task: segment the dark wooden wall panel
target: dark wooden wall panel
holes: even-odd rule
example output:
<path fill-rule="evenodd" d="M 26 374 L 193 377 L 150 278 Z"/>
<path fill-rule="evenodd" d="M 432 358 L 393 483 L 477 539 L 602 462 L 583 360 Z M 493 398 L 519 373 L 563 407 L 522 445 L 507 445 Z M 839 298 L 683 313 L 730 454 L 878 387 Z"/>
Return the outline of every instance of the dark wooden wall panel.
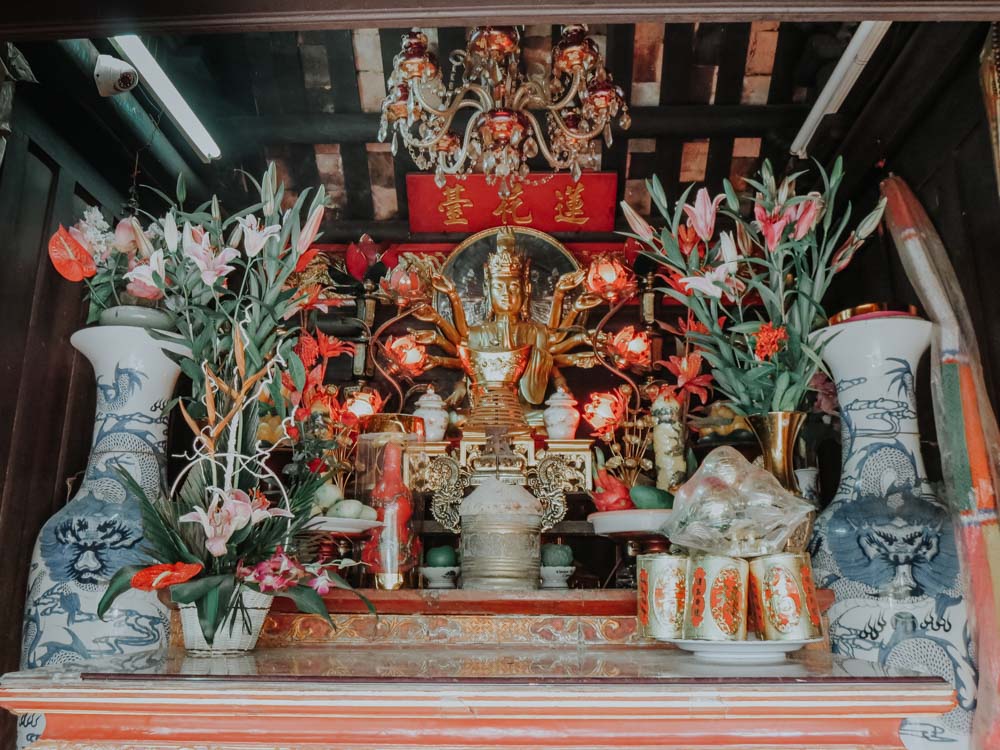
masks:
<path fill-rule="evenodd" d="M 986 117 L 978 76 L 978 55 L 988 27 L 981 24 L 927 24 L 917 30 L 910 42 L 926 51 L 948 46 L 947 64 L 942 63 L 935 78 L 928 80 L 926 67 L 901 66 L 893 74 L 897 83 L 896 93 L 868 105 L 854 124 L 847 140 L 858 148 L 844 150 L 849 185 L 856 186 L 851 197 L 859 214 L 874 205 L 878 180 L 891 171 L 909 182 L 942 237 L 961 285 L 977 335 L 987 385 L 995 409 L 1000 403 L 1000 293 L 1000 255 L 997 251 L 1000 234 L 1000 204 Z M 916 301 L 890 239 L 886 238 L 865 248 L 831 293 L 830 310 L 868 300 Z M 887 113 L 906 110 L 907 122 L 904 128 Z M 872 163 L 877 158 L 885 161 L 880 166 Z"/>
<path fill-rule="evenodd" d="M 83 286 L 64 281 L 51 266 L 46 251 L 48 237 L 60 223 L 69 224 L 77 218 L 83 205 L 100 201 L 113 213 L 119 211 L 122 197 L 78 154 L 72 151 L 52 129 L 24 107 L 15 110 L 15 124 L 0 175 L 0 253 L 5 271 L 0 275 L 0 423 L 0 564 L 5 572 L 0 581 L 0 673 L 19 668 L 23 605 L 29 564 L 35 538 L 43 523 L 67 500 L 67 480 L 84 468 L 91 437 L 94 397 L 93 375 L 88 362 L 74 351 L 68 339 L 84 323 Z M 12 747 L 13 722 L 6 714 L 0 722 L 0 747 Z"/>

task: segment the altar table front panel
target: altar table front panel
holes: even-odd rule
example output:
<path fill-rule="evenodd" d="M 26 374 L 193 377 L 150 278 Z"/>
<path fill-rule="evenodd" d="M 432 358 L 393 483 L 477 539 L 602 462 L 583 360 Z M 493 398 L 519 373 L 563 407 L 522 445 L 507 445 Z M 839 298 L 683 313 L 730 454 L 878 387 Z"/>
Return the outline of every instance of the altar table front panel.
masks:
<path fill-rule="evenodd" d="M 703 664 L 676 650 L 649 648 L 360 648 L 269 648 L 242 657 L 192 658 L 179 651 L 7 674 L 0 685 L 0 705 L 17 713 L 45 713 L 46 729 L 37 750 L 210 750 L 293 749 L 391 750 L 499 747 L 511 749 L 572 748 L 901 748 L 898 730 L 903 717 L 940 715 L 954 707 L 954 691 L 939 677 L 889 676 L 873 664 L 840 661 L 823 653 L 810 653 L 778 665 L 743 666 Z"/>

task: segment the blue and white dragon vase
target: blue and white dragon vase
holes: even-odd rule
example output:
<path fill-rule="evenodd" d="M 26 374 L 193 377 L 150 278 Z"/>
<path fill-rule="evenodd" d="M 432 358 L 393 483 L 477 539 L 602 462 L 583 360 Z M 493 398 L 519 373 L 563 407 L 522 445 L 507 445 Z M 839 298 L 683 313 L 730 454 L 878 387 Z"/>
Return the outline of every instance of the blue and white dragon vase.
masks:
<path fill-rule="evenodd" d="M 845 657 L 876 662 L 888 670 L 915 671 L 944 677 L 957 689 L 957 707 L 938 719 L 912 718 L 903 723 L 900 736 L 909 750 L 944 749 L 965 750 L 976 705 L 976 669 L 953 525 L 947 506 L 937 498 L 927 480 L 920 450 L 915 397 L 915 369 L 929 343 L 932 323 L 913 317 L 902 316 L 850 321 L 818 331 L 816 337 L 830 338 L 823 355 L 832 373 L 840 403 L 842 438 L 842 477 L 834 500 L 818 517 L 811 548 L 817 585 L 834 591 L 836 601 L 828 613 L 832 651 Z"/>
<path fill-rule="evenodd" d="M 163 345 L 141 327 L 100 326 L 75 332 L 70 342 L 91 362 L 96 375 L 97 401 L 91 453 L 80 488 L 71 500 L 47 521 L 36 540 L 29 574 L 22 639 L 22 668 L 35 668 L 103 657 L 120 656 L 156 648 L 164 641 L 168 626 L 167 609 L 151 594 L 131 590 L 119 598 L 102 622 L 95 612 L 111 576 L 122 566 L 150 562 L 144 553 L 139 499 L 125 486 L 118 472 L 127 471 L 151 499 L 161 495 L 164 479 L 167 415 L 165 411 L 180 370 L 162 351 Z M 44 720 L 36 715 L 19 717 L 19 744 L 32 742 L 39 736 Z"/>

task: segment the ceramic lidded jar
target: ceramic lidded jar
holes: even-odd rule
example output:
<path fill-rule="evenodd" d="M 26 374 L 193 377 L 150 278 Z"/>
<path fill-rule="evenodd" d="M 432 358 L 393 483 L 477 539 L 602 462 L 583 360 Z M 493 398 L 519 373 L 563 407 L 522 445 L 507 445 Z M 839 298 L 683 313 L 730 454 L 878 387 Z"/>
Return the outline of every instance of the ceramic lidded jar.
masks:
<path fill-rule="evenodd" d="M 427 442 L 439 442 L 444 440 L 449 420 L 449 413 L 443 399 L 435 391 L 432 386 L 416 402 L 416 408 L 413 413 L 414 416 L 422 418 L 424 423 L 424 437 Z"/>
<path fill-rule="evenodd" d="M 558 440 L 573 440 L 582 417 L 576 407 L 578 402 L 563 388 L 559 388 L 546 402 L 547 406 L 543 413 L 543 417 L 548 438 Z"/>
<path fill-rule="evenodd" d="M 524 487 L 504 483 L 494 478 L 486 478 L 461 504 L 461 539 L 462 587 L 466 589 L 491 590 L 533 590 L 539 588 L 541 556 L 540 551 L 540 537 L 542 521 L 542 503 Z"/>

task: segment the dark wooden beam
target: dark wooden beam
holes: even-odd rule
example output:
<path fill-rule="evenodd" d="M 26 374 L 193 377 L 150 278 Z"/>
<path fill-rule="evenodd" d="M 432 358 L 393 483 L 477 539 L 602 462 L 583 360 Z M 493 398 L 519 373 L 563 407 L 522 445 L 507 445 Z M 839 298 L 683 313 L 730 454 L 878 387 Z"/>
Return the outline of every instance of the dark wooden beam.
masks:
<path fill-rule="evenodd" d="M 731 24 L 723 24 L 715 92 L 715 102 L 719 105 L 738 105 L 741 99 L 750 35 L 750 24 Z M 734 144 L 733 137 L 720 135 L 711 138 L 707 159 L 705 181 L 708 188 L 713 194 L 721 191 L 723 179 L 730 176 Z"/>
<path fill-rule="evenodd" d="M 633 72 L 635 25 L 618 25 L 608 28 L 606 57 L 609 69 L 615 77 L 615 82 L 623 89 L 625 102 L 631 102 L 631 93 Z M 605 147 L 602 160 L 602 169 L 617 172 L 618 178 L 616 207 L 623 198 L 628 177 L 628 137 L 618 130 L 610 147 Z M 633 116 L 633 129 L 635 125 Z"/>
<path fill-rule="evenodd" d="M 0 39 L 96 37 L 124 33 L 199 33 L 423 26 L 473 26 L 483 23 L 534 24 L 576 22 L 601 23 L 754 21 L 763 18 L 787 21 L 845 21 L 869 19 L 930 21 L 953 20 L 993 20 L 1000 17 L 1000 2 L 989 0 L 792 0 L 771 3 L 765 0 L 636 0 L 615 4 L 602 0 L 549 0 L 542 4 L 527 0 L 494 0 L 488 4 L 466 0 L 324 0 L 289 0 L 281 4 L 270 0 L 146 0 L 140 4 L 130 0 L 106 0 L 98 4 L 82 4 L 77 0 L 51 0 L 45 3 L 10 3 L 0 19 Z"/>
<path fill-rule="evenodd" d="M 631 108 L 632 124 L 628 132 L 615 128 L 615 138 L 637 138 L 672 136 L 681 137 L 711 137 L 716 136 L 739 137 L 761 136 L 768 133 L 793 131 L 800 126 L 808 111 L 808 106 L 793 104 L 776 106 L 766 105 L 751 106 L 729 105 L 672 105 L 660 107 Z M 376 113 L 305 113 L 284 115 L 238 116 L 219 119 L 212 123 L 212 127 L 228 134 L 235 148 L 254 149 L 263 144 L 306 143 L 363 143 L 376 141 L 380 115 Z"/>
<path fill-rule="evenodd" d="M 326 48 L 334 109 L 335 113 L 357 114 L 362 112 L 356 68 L 356 63 L 351 32 L 344 30 L 326 32 Z M 347 143 L 341 142 L 340 147 L 346 197 L 346 216 L 356 219 L 373 219 L 374 213 L 372 190 L 366 143 L 377 140 L 373 131 L 365 141 Z"/>
<path fill-rule="evenodd" d="M 878 163 L 891 155 L 914 126 L 941 97 L 957 68 L 972 49 L 977 49 L 982 44 L 985 28 L 971 24 L 923 24 L 917 28 L 876 89 L 873 95 L 834 151 L 845 157 L 845 176 L 841 191 L 847 198 L 869 180 Z M 885 166 L 892 169 L 890 158 Z"/>
<path fill-rule="evenodd" d="M 368 233 L 376 242 L 401 242 L 426 244 L 445 243 L 457 244 L 469 236 L 467 232 L 449 233 L 411 233 L 408 221 L 391 220 L 385 221 L 341 220 L 331 218 L 324 221 L 321 227 L 322 234 L 318 242 L 337 244 L 356 241 L 362 233 Z M 624 221 L 616 226 L 616 232 L 588 233 L 550 233 L 561 242 L 624 242 L 626 238 L 617 232 L 625 232 L 630 231 Z"/>

